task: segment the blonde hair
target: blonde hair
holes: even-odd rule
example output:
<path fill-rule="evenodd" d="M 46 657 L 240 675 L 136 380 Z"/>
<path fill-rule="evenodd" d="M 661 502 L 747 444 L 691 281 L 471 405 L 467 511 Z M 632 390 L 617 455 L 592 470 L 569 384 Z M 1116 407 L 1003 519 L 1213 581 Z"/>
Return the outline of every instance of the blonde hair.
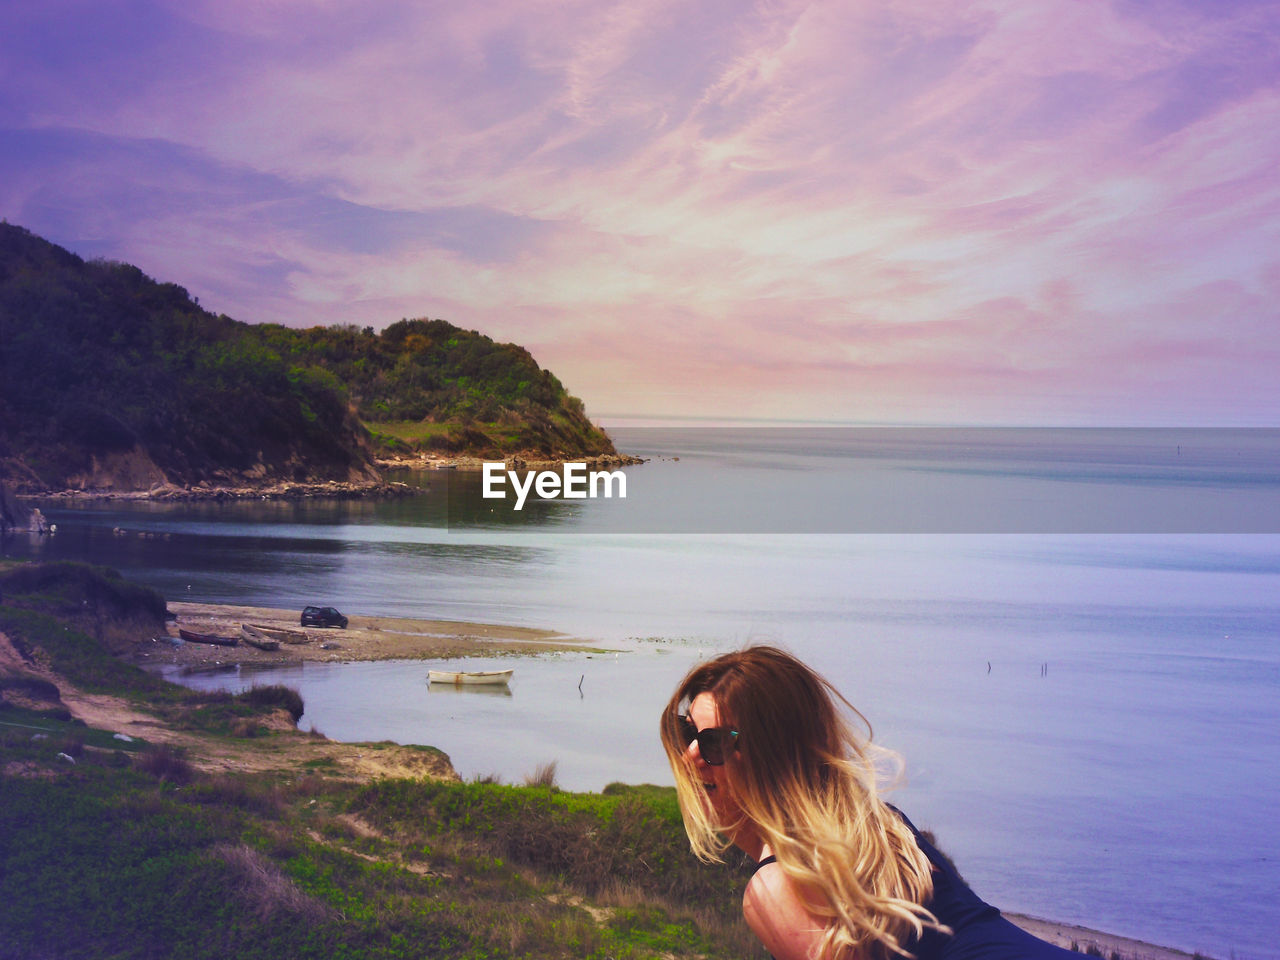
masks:
<path fill-rule="evenodd" d="M 880 764 L 889 760 L 901 767 L 897 755 L 872 744 L 870 724 L 828 681 L 789 654 L 774 647 L 755 646 L 699 664 L 683 679 L 661 717 L 661 737 L 674 773 L 681 811 L 693 851 L 704 861 L 720 861 L 735 831 L 749 826 L 770 846 L 780 866 L 801 888 L 821 895 L 808 908 L 827 922 L 821 954 L 825 958 L 910 956 L 908 946 L 928 928 L 947 931 L 924 905 L 932 896 L 931 866 L 906 822 L 879 797 Z M 682 741 L 676 716 L 700 693 L 712 695 L 722 723 L 738 731 L 736 757 L 723 768 L 742 819 L 730 824 L 712 822 L 701 785 L 684 759 L 688 744 Z M 865 726 L 866 736 L 858 734 L 839 704 Z"/>

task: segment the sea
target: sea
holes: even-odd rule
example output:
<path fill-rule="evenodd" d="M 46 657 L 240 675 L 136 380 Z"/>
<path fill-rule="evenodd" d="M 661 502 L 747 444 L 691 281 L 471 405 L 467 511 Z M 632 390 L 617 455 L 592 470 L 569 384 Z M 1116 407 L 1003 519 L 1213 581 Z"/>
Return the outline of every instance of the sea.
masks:
<path fill-rule="evenodd" d="M 509 689 L 463 691 L 426 684 L 427 662 L 391 661 L 170 675 L 191 687 L 229 689 L 279 681 L 299 688 L 307 707 L 301 722 L 339 740 L 430 744 L 445 751 L 463 778 L 494 776 L 516 784 L 553 761 L 561 788 L 594 791 L 612 782 L 673 782 L 657 738 L 658 716 L 677 681 L 699 660 L 755 642 L 782 645 L 823 672 L 870 721 L 876 741 L 903 757 L 902 779 L 890 798 L 936 837 L 980 895 L 1002 908 L 1221 958 L 1280 959 L 1280 431 L 1212 429 L 1039 430 L 654 424 L 623 420 L 610 428 L 619 450 L 645 458 L 582 499 L 537 498 L 486 497 L 479 473 L 441 470 L 400 476 L 420 494 L 397 499 L 166 503 L 46 501 L 56 535 L 5 540 L 5 556 L 85 560 L 110 566 L 176 600 L 291 608 L 321 602 L 344 612 L 535 626 L 587 641 L 591 650 L 515 659 L 479 657 L 450 662 L 463 668 L 515 667 Z"/>

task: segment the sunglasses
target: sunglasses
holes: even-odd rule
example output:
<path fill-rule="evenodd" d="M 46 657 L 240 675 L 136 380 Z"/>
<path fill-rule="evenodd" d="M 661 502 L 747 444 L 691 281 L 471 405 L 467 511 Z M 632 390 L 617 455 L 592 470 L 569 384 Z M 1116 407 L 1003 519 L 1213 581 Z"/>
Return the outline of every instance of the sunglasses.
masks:
<path fill-rule="evenodd" d="M 726 754 L 735 749 L 738 731 L 723 727 L 707 728 L 699 730 L 686 715 L 677 715 L 677 720 L 682 739 L 687 744 L 697 741 L 702 759 L 709 765 L 717 766 L 725 764 Z"/>

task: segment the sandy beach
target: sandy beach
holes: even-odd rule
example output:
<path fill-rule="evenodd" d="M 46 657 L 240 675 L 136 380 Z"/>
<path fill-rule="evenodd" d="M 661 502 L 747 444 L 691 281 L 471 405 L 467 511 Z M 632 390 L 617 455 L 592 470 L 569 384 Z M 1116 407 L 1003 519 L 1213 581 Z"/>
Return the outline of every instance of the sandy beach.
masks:
<path fill-rule="evenodd" d="M 1094 948 L 1105 958 L 1119 957 L 1123 960 L 1189 960 L 1195 955 L 1186 952 L 1152 944 L 1139 940 L 1093 930 L 1084 927 L 1060 923 L 1014 913 L 1004 913 L 1007 919 L 1037 937 L 1067 949 L 1075 948 L 1083 954 Z"/>
<path fill-rule="evenodd" d="M 469 622 L 352 615 L 347 628 L 300 628 L 300 610 L 169 601 L 168 608 L 177 618 L 169 623 L 166 636 L 139 640 L 133 656 L 139 663 L 174 665 L 194 668 L 241 663 L 249 664 L 292 663 L 307 661 L 357 661 L 398 659 L 441 660 L 478 656 L 519 656 L 569 650 L 578 651 L 599 649 L 582 640 L 545 629 Z M 306 643 L 282 643 L 277 651 L 264 651 L 242 642 L 232 647 L 185 642 L 179 638 L 179 629 L 227 637 L 239 637 L 241 624 L 257 624 L 299 631 L 307 636 Z"/>

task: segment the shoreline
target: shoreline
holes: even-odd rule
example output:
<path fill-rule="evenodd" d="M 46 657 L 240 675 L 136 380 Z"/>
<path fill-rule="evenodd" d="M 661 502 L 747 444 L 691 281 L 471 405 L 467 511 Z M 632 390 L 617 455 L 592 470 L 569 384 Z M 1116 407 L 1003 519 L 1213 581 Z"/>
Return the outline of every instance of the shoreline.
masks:
<path fill-rule="evenodd" d="M 118 489 L 112 488 L 45 490 L 14 489 L 13 498 L 27 501 L 149 501 L 156 502 L 391 498 L 418 496 L 422 491 L 410 485 L 383 477 L 376 480 L 323 480 L 246 482 L 245 478 L 215 484 L 208 481 L 186 485 L 168 482 L 156 483 L 144 489 Z M 378 470 L 481 472 L 484 463 L 502 461 L 508 470 L 556 469 L 566 463 L 584 463 L 593 468 L 616 468 L 646 463 L 646 459 L 625 454 L 610 454 L 571 458 L 548 458 L 523 452 L 488 458 L 468 455 L 448 456 L 429 454 L 375 459 L 374 464 Z"/>
<path fill-rule="evenodd" d="M 560 651 L 593 652 L 601 648 L 554 631 L 521 626 L 393 617 L 351 616 L 347 629 L 306 628 L 306 644 L 282 644 L 278 651 L 263 651 L 247 645 L 224 647 L 176 641 L 179 627 L 233 636 L 244 621 L 299 629 L 299 610 L 174 601 L 167 605 L 177 619 L 167 622 L 164 637 L 140 638 L 124 656 L 140 665 L 171 665 L 196 671 L 236 664 L 293 664 L 308 661 L 354 661 L 443 659 L 470 656 L 529 656 Z M 251 742 L 226 744 L 212 750 L 206 737 L 171 730 L 162 722 L 114 696 L 83 693 L 58 680 L 64 702 L 74 716 L 97 728 L 191 748 L 193 762 L 207 770 L 243 771 L 309 763 L 329 763 L 339 775 L 362 779 L 385 777 L 457 776 L 446 757 L 423 747 L 331 741 L 321 735 L 299 735 L 286 750 L 277 749 L 264 756 Z M 1193 960 L 1206 956 L 1081 926 L 1006 911 L 1006 918 L 1035 936 L 1065 948 L 1114 960 Z M 32 669 L 0 633 L 0 654 L 9 653 L 9 668 L 29 673 Z M 280 729 L 298 730 L 285 716 Z"/>
<path fill-rule="evenodd" d="M 1083 957 L 1092 947 L 1104 958 L 1118 957 L 1125 960 L 1210 960 L 1204 953 L 1194 953 L 1150 943 L 1142 940 L 1104 932 L 1077 925 L 1056 922 L 1037 917 L 1001 910 L 1002 915 L 1011 922 L 1034 936 L 1068 950 L 1076 949 Z"/>
<path fill-rule="evenodd" d="M 146 489 L 68 489 L 39 491 L 21 490 L 13 492 L 14 499 L 38 502 L 142 501 L 155 502 L 332 499 L 393 498 L 419 495 L 415 488 L 397 481 L 281 481 L 257 485 L 231 484 L 212 485 L 207 482 L 186 486 L 170 483 L 155 484 Z"/>
<path fill-rule="evenodd" d="M 300 627 L 300 610 L 176 601 L 170 601 L 167 608 L 177 617 L 166 624 L 166 636 L 138 640 L 130 657 L 137 664 L 175 666 L 190 669 L 221 667 L 234 664 L 259 665 L 290 665 L 309 661 L 342 662 L 386 660 L 445 660 L 481 656 L 528 656 L 556 652 L 591 652 L 603 649 L 586 641 L 547 629 L 461 621 L 351 615 L 347 629 Z M 244 643 L 229 647 L 182 641 L 178 629 L 238 638 L 242 623 L 260 624 L 306 633 L 306 643 L 282 643 L 277 651 L 264 651 Z"/>
<path fill-rule="evenodd" d="M 333 662 L 451 659 L 473 656 L 532 656 L 552 652 L 598 652 L 603 648 L 555 631 L 536 628 L 469 622 L 351 615 L 347 629 L 307 628 L 308 644 L 282 644 L 278 651 L 262 651 L 242 643 L 234 647 L 218 647 L 195 643 L 165 643 L 161 638 L 139 641 L 134 655 L 138 663 L 172 665 L 187 670 L 217 669 L 235 664 L 284 665 L 310 661 Z M 1075 945 L 1082 955 L 1092 947 L 1107 959 L 1117 955 L 1122 960 L 1193 960 L 1193 953 L 1111 933 L 1002 910 L 1007 919 L 1037 937 L 1067 949 Z M 169 639 L 176 639 L 178 627 L 223 635 L 236 635 L 244 622 L 299 629 L 300 610 L 174 601 L 167 605 L 177 618 L 168 624 Z"/>
<path fill-rule="evenodd" d="M 648 459 L 626 454 L 611 454 L 566 458 L 545 457 L 538 455 L 517 453 L 490 457 L 468 456 L 444 456 L 433 454 L 422 453 L 412 456 L 400 456 L 374 459 L 375 465 L 380 469 L 400 470 L 405 469 L 417 471 L 454 470 L 465 472 L 480 472 L 486 462 L 503 462 L 508 469 L 521 470 L 554 469 L 568 463 L 584 463 L 590 468 L 606 468 L 644 464 Z"/>

